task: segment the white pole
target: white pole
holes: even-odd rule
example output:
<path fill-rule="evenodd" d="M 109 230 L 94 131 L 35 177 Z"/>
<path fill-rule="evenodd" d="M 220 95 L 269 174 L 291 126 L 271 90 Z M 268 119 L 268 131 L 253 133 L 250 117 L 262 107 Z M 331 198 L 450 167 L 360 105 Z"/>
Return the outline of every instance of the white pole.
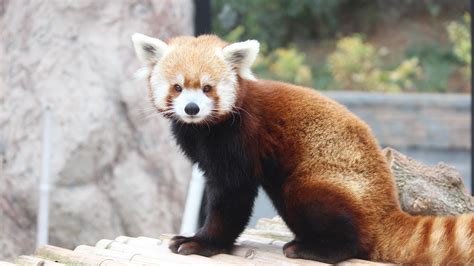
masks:
<path fill-rule="evenodd" d="M 49 107 L 46 107 L 44 113 L 43 135 L 42 138 L 42 165 L 40 181 L 39 186 L 39 200 L 37 222 L 37 247 L 43 246 L 48 243 L 49 212 L 49 195 L 50 187 L 49 180 L 50 172 L 51 150 L 51 112 Z"/>
<path fill-rule="evenodd" d="M 183 216 L 181 226 L 180 233 L 185 235 L 194 233 L 198 230 L 198 225 L 199 213 L 201 206 L 205 183 L 203 173 L 199 168 L 196 163 L 193 167 L 192 175 L 188 190 L 185 208 Z"/>

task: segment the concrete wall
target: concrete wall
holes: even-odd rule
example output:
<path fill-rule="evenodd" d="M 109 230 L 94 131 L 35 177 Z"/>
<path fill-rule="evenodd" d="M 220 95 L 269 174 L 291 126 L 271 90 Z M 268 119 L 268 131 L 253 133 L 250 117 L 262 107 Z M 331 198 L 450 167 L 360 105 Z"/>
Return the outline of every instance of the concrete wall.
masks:
<path fill-rule="evenodd" d="M 369 124 L 382 147 L 390 146 L 426 164 L 433 165 L 441 161 L 454 166 L 463 174 L 466 187 L 471 188 L 471 168 L 470 164 L 471 152 L 471 130 L 470 126 L 471 122 L 470 110 L 471 106 L 470 95 L 446 94 L 392 94 L 357 92 L 345 92 L 324 92 L 325 95 L 341 103 Z M 254 216 L 251 221 L 251 227 L 260 217 L 272 217 L 276 214 L 266 196 L 261 190 L 255 208 Z"/>

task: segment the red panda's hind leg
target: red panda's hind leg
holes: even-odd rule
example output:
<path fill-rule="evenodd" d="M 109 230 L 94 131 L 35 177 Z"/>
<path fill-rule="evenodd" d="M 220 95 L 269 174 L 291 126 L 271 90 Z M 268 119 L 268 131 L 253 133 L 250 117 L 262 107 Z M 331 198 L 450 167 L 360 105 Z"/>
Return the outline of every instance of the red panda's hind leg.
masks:
<path fill-rule="evenodd" d="M 286 222 L 295 235 L 295 240 L 288 243 L 283 247 L 283 253 L 290 258 L 297 258 L 314 260 L 331 264 L 336 263 L 352 258 L 364 258 L 360 246 L 360 239 L 358 234 L 357 211 L 350 207 L 351 203 L 343 191 L 319 184 L 314 186 L 306 186 L 300 187 L 291 193 L 291 199 L 286 206 L 285 214 Z"/>
<path fill-rule="evenodd" d="M 284 245 L 283 252 L 288 258 L 297 258 L 313 260 L 333 264 L 352 258 L 358 257 L 358 238 L 355 229 L 350 220 L 345 217 L 341 216 L 328 219 L 328 221 L 332 222 L 332 225 L 327 224 L 319 228 L 308 229 L 307 234 L 304 238 L 298 237 L 294 240 Z M 313 226 L 319 227 L 316 221 Z"/>

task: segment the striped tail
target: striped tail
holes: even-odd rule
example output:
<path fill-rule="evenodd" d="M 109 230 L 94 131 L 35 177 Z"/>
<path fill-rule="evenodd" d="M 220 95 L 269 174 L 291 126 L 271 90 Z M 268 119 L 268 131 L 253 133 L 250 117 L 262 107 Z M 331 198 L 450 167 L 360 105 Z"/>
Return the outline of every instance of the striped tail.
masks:
<path fill-rule="evenodd" d="M 400 212 L 386 220 L 380 228 L 379 235 L 379 244 L 374 254 L 374 258 L 380 260 L 398 263 L 421 263 L 437 265 L 443 265 L 455 263 L 466 264 L 474 263 L 474 214 L 464 214 L 459 216 L 445 217 L 421 216 L 411 216 L 405 213 Z"/>

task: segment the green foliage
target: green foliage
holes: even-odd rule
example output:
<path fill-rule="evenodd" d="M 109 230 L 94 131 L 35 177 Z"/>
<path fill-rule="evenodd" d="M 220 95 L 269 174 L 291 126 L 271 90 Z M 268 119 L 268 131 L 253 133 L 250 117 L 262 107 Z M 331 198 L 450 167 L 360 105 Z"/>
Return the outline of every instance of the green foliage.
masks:
<path fill-rule="evenodd" d="M 305 55 L 293 47 L 291 48 L 279 48 L 265 55 L 259 57 L 255 65 L 255 71 L 260 77 L 279 80 L 307 86 L 312 86 L 312 76 L 310 67 L 305 64 Z"/>
<path fill-rule="evenodd" d="M 438 44 L 428 43 L 423 43 L 410 46 L 405 53 L 405 57 L 415 57 L 419 58 L 420 64 L 424 75 L 415 81 L 415 87 L 417 92 L 446 92 L 449 85 L 449 79 L 459 65 L 456 58 L 449 47 L 443 47 Z"/>
<path fill-rule="evenodd" d="M 337 43 L 335 51 L 329 55 L 328 61 L 330 70 L 336 82 L 342 89 L 353 90 L 382 91 L 397 92 L 403 90 L 413 89 L 414 84 L 414 80 L 420 77 L 422 72 L 416 57 L 402 61 L 399 66 L 392 70 L 388 70 L 383 66 L 381 58 L 383 54 L 387 53 L 386 48 L 377 51 L 374 46 L 363 42 L 362 37 L 357 36 L 343 38 Z"/>
<path fill-rule="evenodd" d="M 264 42 L 260 42 L 260 52 L 253 67 L 254 71 L 260 78 L 273 79 L 297 84 L 311 86 L 312 84 L 312 78 L 311 69 L 305 62 L 305 54 L 301 52 L 295 47 L 285 48 L 278 48 L 268 53 L 268 45 Z M 227 42 L 235 42 L 240 40 L 245 32 L 245 29 L 240 25 L 223 37 Z"/>
<path fill-rule="evenodd" d="M 443 35 L 436 39 L 417 38 L 416 34 L 425 32 L 415 31 L 404 50 L 393 49 L 398 53 L 392 54 L 386 47 L 379 48 L 364 41 L 360 35 L 347 35 L 353 37 L 343 38 L 338 41 L 328 39 L 316 45 L 317 49 L 308 48 L 312 59 L 316 54 L 318 60 L 307 60 L 304 46 L 295 46 L 294 42 L 303 45 L 307 43 L 315 44 L 314 40 L 307 42 L 301 40 L 337 36 L 345 31 L 340 29 L 341 24 L 350 31 L 367 32 L 364 25 L 373 25 L 374 15 L 390 13 L 385 9 L 402 10 L 401 4 L 409 12 L 415 6 L 424 8 L 425 14 L 429 14 L 431 23 L 442 17 L 446 6 L 443 1 L 414 2 L 410 0 L 390 1 L 392 7 L 387 7 L 385 1 L 359 0 L 301 0 L 297 1 L 275 0 L 214 0 L 212 6 L 214 14 L 213 19 L 213 30 L 230 43 L 251 38 L 259 40 L 261 44 L 260 54 L 254 66 L 254 71 L 258 77 L 279 80 L 313 87 L 322 90 L 341 89 L 390 92 L 406 91 L 429 92 L 445 92 L 449 89 L 455 91 L 466 90 L 469 84 L 471 64 L 470 15 L 466 14 L 462 21 L 452 22 L 446 27 L 451 45 L 442 45 Z M 337 48 L 327 57 L 317 56 L 322 51 L 327 54 L 326 47 L 334 42 Z M 464 74 L 465 80 L 456 78 L 460 71 Z M 381 6 L 385 8 L 382 13 L 375 10 Z M 351 23 L 341 23 L 341 21 L 351 21 Z"/>
<path fill-rule="evenodd" d="M 370 33 L 378 22 L 385 22 L 389 21 L 396 23 L 401 16 L 417 13 L 429 14 L 433 19 L 437 17 L 449 8 L 468 9 L 469 5 L 468 1 L 459 1 L 433 0 L 426 1 L 404 0 L 391 1 L 379 0 L 299 0 L 293 1 L 283 0 L 212 0 L 213 31 L 221 37 L 239 26 L 243 26 L 246 30 L 244 37 L 248 39 L 257 39 L 267 43 L 271 49 L 283 46 L 302 39 L 313 39 L 330 38 L 340 35 L 350 35 L 356 32 Z"/>
<path fill-rule="evenodd" d="M 324 61 L 317 63 L 311 65 L 311 67 L 313 75 L 313 87 L 318 90 L 327 90 L 336 89 L 336 85 L 328 63 L 327 63 L 325 59 Z"/>
<path fill-rule="evenodd" d="M 470 81 L 471 75 L 471 17 L 469 13 L 466 13 L 463 18 L 463 22 L 451 22 L 447 27 L 447 29 L 450 41 L 453 43 L 453 51 L 457 58 L 464 64 L 463 71 L 464 76 Z"/>
<path fill-rule="evenodd" d="M 223 35 L 239 26 L 246 28 L 245 38 L 253 38 L 266 43 L 273 49 L 287 44 L 293 40 L 296 36 L 300 37 L 304 36 L 308 37 L 317 35 L 324 36 L 332 34 L 336 32 L 338 28 L 337 14 L 341 4 L 349 0 L 300 0 L 296 1 L 278 0 L 214 0 L 212 5 L 214 17 L 213 26 L 214 31 L 219 35 Z"/>

